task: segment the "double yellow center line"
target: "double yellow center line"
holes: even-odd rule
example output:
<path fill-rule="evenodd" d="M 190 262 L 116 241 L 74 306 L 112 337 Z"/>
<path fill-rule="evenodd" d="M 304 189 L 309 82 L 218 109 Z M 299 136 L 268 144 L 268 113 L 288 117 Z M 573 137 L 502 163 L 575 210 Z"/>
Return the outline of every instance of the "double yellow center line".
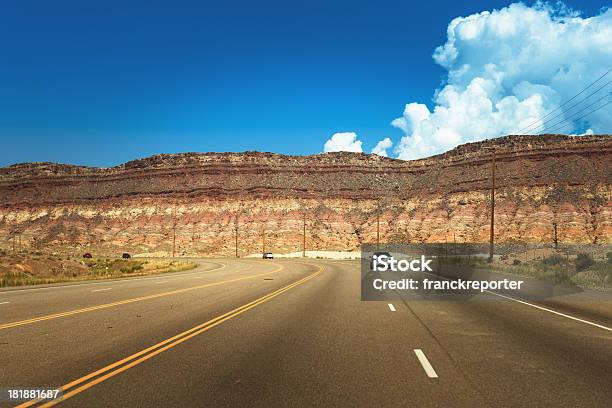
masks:
<path fill-rule="evenodd" d="M 272 274 L 278 272 L 283 269 L 283 266 L 277 265 L 277 269 L 269 272 L 238 278 L 212 283 L 197 286 L 150 295 L 127 299 L 110 303 L 57 313 L 9 323 L 0 324 L 0 330 L 31 324 L 39 322 L 93 311 L 152 299 L 178 294 L 200 289 L 255 278 Z"/>
<path fill-rule="evenodd" d="M 221 315 L 161 342 L 141 351 L 64 385 L 60 388 L 62 395 L 56 399 L 48 401 L 41 399 L 32 400 L 15 407 L 24 408 L 35 406 L 42 407 L 51 407 L 76 395 L 149 359 L 194 337 L 209 330 L 214 327 L 253 308 L 313 278 L 322 273 L 322 267 L 318 266 L 317 271 L 295 282 Z"/>

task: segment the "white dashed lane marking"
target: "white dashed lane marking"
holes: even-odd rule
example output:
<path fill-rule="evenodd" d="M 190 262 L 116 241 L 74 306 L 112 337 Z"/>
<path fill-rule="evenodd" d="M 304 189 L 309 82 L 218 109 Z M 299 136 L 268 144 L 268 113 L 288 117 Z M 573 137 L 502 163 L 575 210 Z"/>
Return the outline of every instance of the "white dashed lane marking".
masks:
<path fill-rule="evenodd" d="M 438 378 L 438 375 L 421 349 L 414 349 L 414 351 L 418 359 L 426 373 L 429 378 Z"/>

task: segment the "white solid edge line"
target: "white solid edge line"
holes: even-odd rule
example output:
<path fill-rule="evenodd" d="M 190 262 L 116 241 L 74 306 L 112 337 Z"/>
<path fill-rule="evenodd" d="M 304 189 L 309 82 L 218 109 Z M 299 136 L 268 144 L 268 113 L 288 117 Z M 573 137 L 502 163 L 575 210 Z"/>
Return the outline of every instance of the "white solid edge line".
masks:
<path fill-rule="evenodd" d="M 0 302 L 0 305 L 5 304 L 9 304 L 10 302 L 11 301 L 6 301 L 4 302 Z"/>
<path fill-rule="evenodd" d="M 90 292 L 98 292 L 112 290 L 112 288 L 102 288 L 104 289 L 99 289 L 93 290 Z"/>
<path fill-rule="evenodd" d="M 389 309 L 393 312 L 397 311 L 396 310 L 393 304 L 389 303 L 388 304 Z"/>
<path fill-rule="evenodd" d="M 438 375 L 421 349 L 414 349 L 414 353 L 415 353 L 424 370 L 429 378 L 438 378 Z"/>
<path fill-rule="evenodd" d="M 134 281 L 143 281 L 156 279 L 160 276 L 150 275 L 144 275 L 146 276 L 131 278 L 116 278 L 113 280 L 107 281 L 78 283 L 74 284 L 50 286 L 37 288 L 38 287 L 21 289 L 0 291 L 0 293 L 11 294 L 16 294 L 21 292 L 45 290 L 63 288 L 79 287 L 81 286 L 96 285 L 113 284 Z M 223 269 L 228 265 L 222 263 L 222 266 L 208 270 L 185 273 L 180 273 L 176 275 L 169 275 L 168 278 L 176 278 L 209 272 L 217 271 Z"/>
<path fill-rule="evenodd" d="M 520 300 L 509 296 L 503 295 L 493 292 L 487 290 L 486 292 L 493 294 L 500 297 L 520 303 L 526 305 L 542 310 L 564 317 L 587 324 L 600 328 L 605 330 L 612 331 L 612 328 L 602 325 L 586 320 L 582 319 L 563 313 L 544 307 Z"/>
<path fill-rule="evenodd" d="M 529 306 L 554 314 L 573 320 L 609 331 L 612 331 L 612 328 L 602 325 L 586 320 L 582 319 L 544 307 L 540 306 L 508 296 L 497 293 L 489 290 L 485 290 L 485 292 L 513 301 Z M 441 276 L 425 272 L 425 274 L 442 278 L 448 280 L 453 280 L 448 278 Z"/>

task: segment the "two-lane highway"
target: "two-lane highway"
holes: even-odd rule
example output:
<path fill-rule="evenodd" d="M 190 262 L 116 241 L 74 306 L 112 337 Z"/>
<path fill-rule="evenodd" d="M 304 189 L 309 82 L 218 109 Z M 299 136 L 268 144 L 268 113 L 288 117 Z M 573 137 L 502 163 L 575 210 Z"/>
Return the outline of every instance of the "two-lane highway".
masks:
<path fill-rule="evenodd" d="M 64 387 L 64 399 L 27 403 L 23 406 L 127 407 L 146 406 L 409 406 L 424 407 L 469 406 L 574 406 L 603 407 L 612 406 L 612 327 L 605 301 L 597 302 L 592 315 L 566 314 L 573 317 L 597 318 L 598 327 L 508 299 L 480 301 L 421 301 L 393 300 L 361 303 L 359 262 L 351 261 L 239 259 L 206 261 L 198 271 L 121 281 L 0 292 L 0 389 L 51 388 Z M 4 399 L 1 406 L 19 405 Z"/>

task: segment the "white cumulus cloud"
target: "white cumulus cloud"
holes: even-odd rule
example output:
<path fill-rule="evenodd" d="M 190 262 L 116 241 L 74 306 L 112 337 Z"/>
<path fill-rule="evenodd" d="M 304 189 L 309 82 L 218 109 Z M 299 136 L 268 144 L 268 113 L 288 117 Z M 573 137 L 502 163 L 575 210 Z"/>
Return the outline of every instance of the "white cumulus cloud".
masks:
<path fill-rule="evenodd" d="M 328 140 L 326 142 L 324 146 L 324 152 L 336 152 L 340 151 L 355 152 L 363 152 L 362 147 L 362 142 L 358 140 L 355 132 L 340 132 L 332 135 L 332 137 Z"/>
<path fill-rule="evenodd" d="M 547 131 L 564 133 L 607 133 L 612 129 L 612 103 L 581 120 L 582 115 L 601 106 L 610 100 L 612 72 L 583 94 L 551 115 L 545 116 L 603 75 L 612 67 L 612 9 L 604 9 L 596 16 L 584 18 L 560 4 L 554 6 L 542 3 L 529 7 L 521 3 L 515 3 L 499 10 L 485 11 L 465 17 L 455 18 L 447 27 L 447 42 L 436 49 L 433 55 L 434 61 L 448 71 L 446 82 L 442 88 L 435 91 L 432 111 L 423 103 L 413 102 L 406 105 L 402 116 L 392 121 L 392 125 L 406 133 L 394 150 L 400 159 L 413 159 L 440 153 L 463 143 L 515 133 L 534 123 L 522 133 L 541 133 Z M 571 106 L 604 85 L 597 94 L 572 109 Z M 604 99 L 578 115 L 578 111 L 600 97 Z M 551 122 L 547 122 L 559 112 L 563 115 Z"/>
<path fill-rule="evenodd" d="M 387 150 L 388 149 L 392 147 L 393 143 L 390 138 L 385 138 L 377 143 L 377 145 L 372 149 L 371 153 L 381 156 L 386 157 L 388 157 Z"/>

